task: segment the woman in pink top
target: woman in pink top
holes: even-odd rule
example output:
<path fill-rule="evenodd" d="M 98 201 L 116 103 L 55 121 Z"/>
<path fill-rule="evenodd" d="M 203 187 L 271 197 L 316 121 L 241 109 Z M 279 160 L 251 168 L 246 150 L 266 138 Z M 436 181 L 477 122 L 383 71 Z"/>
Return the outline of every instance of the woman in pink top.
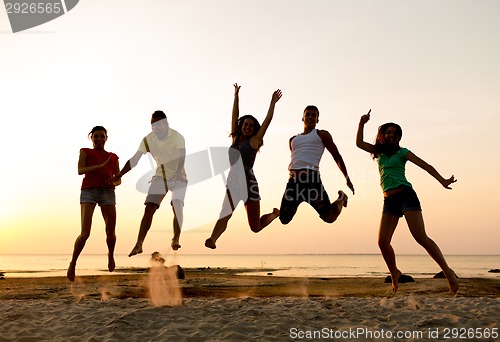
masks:
<path fill-rule="evenodd" d="M 115 194 L 115 186 L 121 184 L 120 180 L 113 183 L 109 180 L 119 172 L 118 156 L 113 153 L 105 151 L 104 146 L 108 138 L 106 129 L 101 126 L 95 126 L 89 134 L 89 138 L 92 140 L 93 148 L 81 148 L 78 163 L 78 175 L 84 175 L 81 190 L 80 200 L 81 206 L 81 232 L 75 242 L 73 254 L 67 273 L 68 279 L 73 282 L 75 278 L 76 263 L 78 258 L 84 247 L 86 242 L 90 235 L 93 214 L 97 203 L 100 207 L 105 222 L 106 236 L 106 241 L 108 248 L 108 268 L 111 273 L 115 267 L 114 255 L 113 255 L 116 241 L 115 228 L 116 223 Z"/>

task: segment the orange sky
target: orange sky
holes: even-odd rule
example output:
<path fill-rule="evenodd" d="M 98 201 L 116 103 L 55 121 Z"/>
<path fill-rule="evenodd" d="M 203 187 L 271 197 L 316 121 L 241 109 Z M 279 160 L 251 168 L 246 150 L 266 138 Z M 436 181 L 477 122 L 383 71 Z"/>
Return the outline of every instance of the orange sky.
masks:
<path fill-rule="evenodd" d="M 371 107 L 373 116 L 365 131 L 367 141 L 374 138 L 378 125 L 392 120 L 404 127 L 402 144 L 446 175 L 459 178 L 452 191 L 444 190 L 437 181 L 413 165 L 408 165 L 408 176 L 422 202 L 428 234 L 439 244 L 445 254 L 500 254 L 498 221 L 495 217 L 500 169 L 497 155 L 500 106 L 500 48 L 498 42 L 500 2 L 494 1 L 429 1 L 411 2 L 389 1 L 199 1 L 148 1 L 147 5 L 137 2 L 87 0 L 79 3 L 71 12 L 49 23 L 23 32 L 12 34 L 5 12 L 0 12 L 0 84 L 4 153 L 0 181 L 0 253 L 70 253 L 80 229 L 79 189 L 82 177 L 77 175 L 78 149 L 92 146 L 86 135 L 94 125 L 104 125 L 110 133 L 106 149 L 119 155 L 121 165 L 135 153 L 143 136 L 150 132 L 149 117 L 156 108 L 166 111 L 171 126 L 185 136 L 189 154 L 214 146 L 227 146 L 234 82 L 241 84 L 241 114 L 251 113 L 263 121 L 273 90 L 280 88 L 284 91 L 254 168 L 261 190 L 263 214 L 278 206 L 287 180 L 288 138 L 302 130 L 301 115 L 305 105 L 316 104 L 321 111 L 318 128 L 330 131 L 347 165 L 356 190 L 338 221 L 331 226 L 322 222 L 312 208 L 302 204 L 294 221 L 286 227 L 276 221 L 258 235 L 249 230 L 241 204 L 214 252 L 202 246 L 217 218 L 225 190 L 220 176 L 188 188 L 181 253 L 379 253 L 376 241 L 382 203 L 376 164 L 354 144 L 358 118 Z M 150 161 L 144 157 L 138 167 L 125 176 L 117 192 L 117 253 L 128 253 L 135 243 L 145 195 L 136 190 L 136 181 L 149 169 Z M 165 201 L 144 244 L 145 251 L 168 249 L 171 236 L 171 210 Z M 325 153 L 320 168 L 326 189 L 333 198 L 339 189 L 349 191 L 331 156 Z M 92 233 L 83 253 L 106 253 L 102 217 L 96 211 Z M 421 253 L 402 220 L 393 241 L 397 253 Z"/>

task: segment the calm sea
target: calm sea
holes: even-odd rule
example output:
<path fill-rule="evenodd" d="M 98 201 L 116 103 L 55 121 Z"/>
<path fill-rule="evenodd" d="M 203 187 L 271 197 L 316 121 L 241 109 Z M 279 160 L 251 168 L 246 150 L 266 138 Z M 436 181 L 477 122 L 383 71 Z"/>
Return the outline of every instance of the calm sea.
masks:
<path fill-rule="evenodd" d="M 311 255 L 193 255 L 172 254 L 164 255 L 167 265 L 177 264 L 184 268 L 226 268 L 239 270 L 244 274 L 266 275 L 270 273 L 276 276 L 309 277 L 376 277 L 389 275 L 386 266 L 381 256 L 377 254 L 361 255 L 355 254 Z M 0 272 L 4 273 L 6 277 L 31 277 L 64 276 L 70 260 L 70 255 L 0 255 Z M 448 263 L 461 278 L 479 277 L 484 278 L 500 278 L 500 273 L 492 273 L 488 270 L 500 269 L 500 255 L 451 255 L 446 256 Z M 436 263 L 427 255 L 397 255 L 398 266 L 404 273 L 417 277 L 431 277 L 440 271 Z M 94 275 L 107 274 L 107 255 L 91 255 L 81 254 L 77 266 L 77 275 Z M 126 273 L 139 269 L 143 269 L 149 266 L 149 255 L 141 254 L 130 258 L 124 254 L 115 256 L 117 267 L 115 272 Z"/>

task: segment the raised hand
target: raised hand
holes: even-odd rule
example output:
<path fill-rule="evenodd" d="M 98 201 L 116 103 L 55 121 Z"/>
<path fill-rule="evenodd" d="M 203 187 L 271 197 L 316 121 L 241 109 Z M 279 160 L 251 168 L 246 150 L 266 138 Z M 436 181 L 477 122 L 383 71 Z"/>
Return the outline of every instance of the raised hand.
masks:
<path fill-rule="evenodd" d="M 441 183 L 446 189 L 453 189 L 449 186 L 452 184 L 456 182 L 457 182 L 457 178 L 456 180 L 453 175 L 448 179 L 444 179 Z"/>
<path fill-rule="evenodd" d="M 367 114 L 362 115 L 360 120 L 360 124 L 366 124 L 370 119 L 370 117 L 371 109 L 370 109 Z"/>
<path fill-rule="evenodd" d="M 234 86 L 235 94 L 235 96 L 239 94 L 239 89 L 240 91 L 241 86 L 240 86 L 236 83 L 232 86 Z"/>
<path fill-rule="evenodd" d="M 279 100 L 282 96 L 282 91 L 279 89 L 275 91 L 272 96 L 272 103 L 275 103 L 279 101 Z"/>
<path fill-rule="evenodd" d="M 355 190 L 353 185 L 349 177 L 348 177 L 346 181 L 347 185 L 352 192 L 354 194 L 355 194 Z"/>

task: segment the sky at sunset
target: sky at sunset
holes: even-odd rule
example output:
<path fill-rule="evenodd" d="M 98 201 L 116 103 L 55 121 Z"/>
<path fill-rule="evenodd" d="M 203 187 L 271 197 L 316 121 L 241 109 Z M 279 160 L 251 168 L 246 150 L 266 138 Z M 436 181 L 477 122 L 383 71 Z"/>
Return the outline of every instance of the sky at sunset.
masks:
<path fill-rule="evenodd" d="M 406 175 L 421 199 L 427 232 L 446 254 L 500 254 L 499 183 L 500 79 L 500 2 L 495 0 L 398 1 L 394 0 L 273 0 L 192 0 L 178 1 L 82 0 L 68 13 L 43 25 L 13 34 L 5 11 L 0 9 L 0 106 L 3 148 L 0 183 L 0 253 L 70 254 L 80 230 L 79 194 L 82 178 L 77 172 L 79 148 L 93 146 L 87 136 L 93 126 L 102 125 L 109 129 L 106 149 L 119 155 L 121 167 L 136 151 L 142 138 L 151 131 L 150 118 L 155 109 L 166 112 L 171 127 L 184 135 L 188 155 L 212 147 L 228 147 L 231 143 L 229 135 L 234 82 L 240 84 L 240 114 L 254 114 L 262 123 L 274 90 L 284 91 L 254 167 L 261 192 L 261 213 L 266 213 L 279 206 L 288 175 L 288 138 L 302 131 L 301 115 L 305 106 L 313 103 L 321 110 L 317 128 L 329 130 L 344 160 L 357 193 L 351 194 L 331 155 L 325 150 L 320 169 L 325 188 L 333 200 L 341 189 L 349 195 L 349 205 L 334 224 L 325 224 L 308 204 L 301 205 L 293 221 L 285 226 L 277 220 L 258 234 L 250 232 L 241 202 L 214 251 L 203 247 L 218 217 L 225 190 L 222 174 L 189 186 L 185 202 L 185 223 L 179 253 L 191 254 L 344 253 L 378 253 L 377 236 L 383 200 L 376 163 L 354 144 L 359 117 L 371 109 L 371 121 L 365 126 L 365 140 L 372 142 L 378 126 L 391 120 L 404 128 L 401 144 L 432 165 L 446 178 L 454 175 L 458 180 L 450 191 L 443 188 L 433 177 L 409 162 Z M 116 254 L 128 254 L 135 244 L 146 194 L 137 189 L 137 181 L 151 169 L 151 158 L 144 156 L 137 167 L 123 177 L 122 184 L 116 189 L 118 218 Z M 168 196 L 158 211 L 144 245 L 145 253 L 169 250 L 172 233 L 172 214 Z M 106 254 L 103 218 L 96 208 L 91 236 L 82 254 Z M 392 242 L 397 254 L 426 253 L 413 239 L 402 219 Z"/>

